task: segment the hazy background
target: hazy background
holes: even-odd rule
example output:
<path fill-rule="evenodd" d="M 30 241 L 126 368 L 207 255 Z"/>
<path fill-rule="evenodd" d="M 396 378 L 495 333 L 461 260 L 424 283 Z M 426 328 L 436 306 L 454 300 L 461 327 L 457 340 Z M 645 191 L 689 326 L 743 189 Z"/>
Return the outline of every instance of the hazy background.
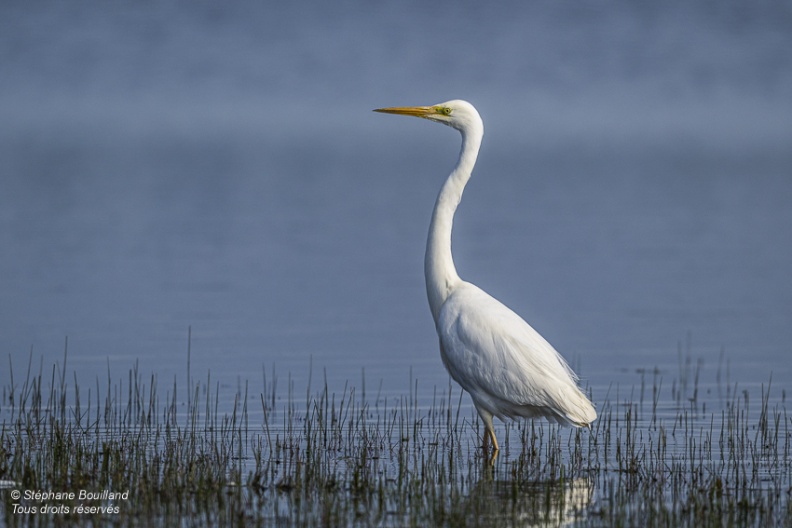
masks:
<path fill-rule="evenodd" d="M 625 372 L 657 366 L 670 378 L 677 374 L 679 343 L 707 365 L 729 364 L 732 382 L 789 384 L 792 374 L 792 5 L 789 1 L 719 2 L 505 2 L 293 3 L 276 7 L 272 2 L 3 2 L 0 7 L 0 349 L 0 382 L 23 377 L 32 348 L 35 370 L 61 360 L 68 335 L 69 370 L 89 382 L 123 375 L 135 361 L 167 382 L 185 371 L 188 327 L 192 326 L 192 374 L 235 386 L 238 379 L 260 380 L 263 367 L 292 377 L 301 388 L 312 359 L 315 380 L 324 369 L 333 389 L 358 383 L 364 367 L 368 384 L 406 392 L 411 367 L 423 387 L 447 384 L 423 286 L 423 249 L 432 203 L 460 148 L 457 132 L 427 122 L 372 113 L 372 108 L 467 99 L 479 108 L 487 127 L 480 160 L 457 215 L 454 248 L 459 272 L 519 312 L 568 358 L 598 398 Z"/>

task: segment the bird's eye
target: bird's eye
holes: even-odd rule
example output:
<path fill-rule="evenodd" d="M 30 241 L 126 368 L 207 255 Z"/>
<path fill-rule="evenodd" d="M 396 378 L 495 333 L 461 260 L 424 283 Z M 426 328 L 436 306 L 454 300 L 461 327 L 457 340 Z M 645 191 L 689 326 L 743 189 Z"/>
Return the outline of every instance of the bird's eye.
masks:
<path fill-rule="evenodd" d="M 436 111 L 441 114 L 448 116 L 452 113 L 452 109 L 449 107 L 437 107 Z"/>

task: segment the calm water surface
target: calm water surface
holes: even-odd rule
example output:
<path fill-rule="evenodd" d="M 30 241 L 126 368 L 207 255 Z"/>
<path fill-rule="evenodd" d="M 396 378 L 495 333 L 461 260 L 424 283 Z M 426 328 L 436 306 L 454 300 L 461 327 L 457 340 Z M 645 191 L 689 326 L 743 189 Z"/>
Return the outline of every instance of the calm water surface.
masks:
<path fill-rule="evenodd" d="M 720 368 L 742 387 L 757 387 L 772 376 L 776 387 L 790 389 L 792 328 L 792 20 L 788 6 L 725 4 L 638 6 L 619 2 L 602 11 L 560 3 L 512 6 L 510 17 L 485 7 L 378 8 L 353 2 L 344 8 L 265 7 L 252 2 L 221 9 L 174 4 L 111 6 L 87 2 L 65 5 L 4 4 L 0 11 L 0 245 L 0 319 L 1 383 L 23 376 L 31 349 L 35 365 L 61 362 L 68 336 L 68 370 L 86 382 L 124 375 L 133 363 L 167 381 L 185 376 L 189 332 L 192 377 L 211 376 L 227 387 L 247 378 L 257 383 L 271 369 L 303 388 L 310 369 L 338 390 L 348 380 L 400 394 L 414 378 L 424 387 L 447 385 L 425 296 L 422 272 L 424 242 L 434 196 L 458 153 L 458 134 L 441 126 L 371 113 L 375 107 L 467 98 L 480 108 L 487 130 L 480 160 L 456 218 L 454 247 L 459 272 L 517 310 L 563 353 L 600 401 L 621 381 L 632 386 L 638 369 L 659 368 L 671 385 L 687 355 L 703 360 L 711 379 Z"/>

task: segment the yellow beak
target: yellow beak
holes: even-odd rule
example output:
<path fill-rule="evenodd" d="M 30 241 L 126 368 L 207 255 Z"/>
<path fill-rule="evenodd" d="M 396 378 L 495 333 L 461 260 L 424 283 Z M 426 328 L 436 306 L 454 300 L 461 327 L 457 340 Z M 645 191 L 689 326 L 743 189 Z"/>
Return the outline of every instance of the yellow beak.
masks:
<path fill-rule="evenodd" d="M 392 107 L 375 109 L 374 111 L 384 113 L 413 116 L 426 118 L 428 116 L 436 113 L 434 107 L 428 106 L 415 106 L 413 107 Z"/>

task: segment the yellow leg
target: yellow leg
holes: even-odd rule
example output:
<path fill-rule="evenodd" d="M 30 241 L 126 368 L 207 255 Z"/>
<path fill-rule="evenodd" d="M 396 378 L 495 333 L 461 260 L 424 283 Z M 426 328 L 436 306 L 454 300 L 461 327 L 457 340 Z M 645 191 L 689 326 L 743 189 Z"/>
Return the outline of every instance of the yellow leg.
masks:
<path fill-rule="evenodd" d="M 494 427 L 488 424 L 485 424 L 485 432 L 483 440 L 483 446 L 482 446 L 485 451 L 488 449 L 491 439 L 493 447 L 493 451 L 495 452 L 499 451 L 499 446 L 494 431 Z"/>
<path fill-rule="evenodd" d="M 494 428 L 492 428 L 487 431 L 491 437 L 493 445 L 493 449 L 495 453 L 496 452 L 499 451 L 499 447 L 496 438 L 494 430 Z"/>
<path fill-rule="evenodd" d="M 489 465 L 494 467 L 498 455 L 499 449 L 498 444 L 494 433 L 494 429 L 486 428 L 485 430 L 483 451 L 486 458 L 489 451 L 488 446 L 490 438 L 491 438 L 493 446 L 492 454 L 489 457 Z"/>
<path fill-rule="evenodd" d="M 494 454 L 500 450 L 496 438 L 492 420 L 493 416 L 488 412 L 482 409 L 477 406 L 477 410 L 485 426 L 485 432 L 483 440 L 483 448 L 486 452 L 489 446 L 489 440 L 492 440 Z"/>

